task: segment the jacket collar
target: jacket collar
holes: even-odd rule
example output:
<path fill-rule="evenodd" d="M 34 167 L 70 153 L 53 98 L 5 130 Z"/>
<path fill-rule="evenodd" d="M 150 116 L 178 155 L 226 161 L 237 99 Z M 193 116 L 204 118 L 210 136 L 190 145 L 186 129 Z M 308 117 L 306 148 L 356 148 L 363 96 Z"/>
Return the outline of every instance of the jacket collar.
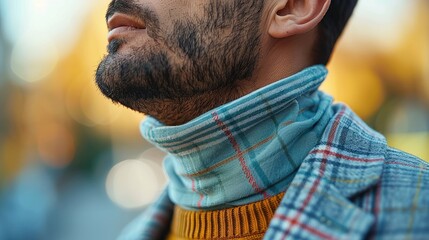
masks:
<path fill-rule="evenodd" d="M 304 161 L 282 200 L 281 206 L 277 209 L 275 218 L 271 221 L 269 231 L 265 234 L 265 239 L 291 238 L 296 239 L 312 237 L 327 239 L 363 239 L 374 222 L 374 216 L 370 213 L 364 211 L 354 204 L 350 199 L 376 185 L 380 179 L 383 168 L 384 154 L 387 146 L 384 137 L 370 128 L 345 106 L 334 106 L 336 114 L 325 130 L 320 144 L 313 149 Z"/>
<path fill-rule="evenodd" d="M 336 114 L 328 125 L 322 137 L 320 144 L 314 148 L 306 159 L 305 163 L 300 170 L 303 172 L 310 170 L 314 170 L 319 171 L 322 177 L 328 180 L 332 185 L 336 187 L 343 196 L 350 198 L 376 184 L 380 180 L 384 162 L 387 145 L 385 138 L 380 134 L 369 127 L 354 113 L 347 107 L 343 105 L 334 106 Z M 321 173 L 323 164 L 326 164 L 325 170 Z"/>

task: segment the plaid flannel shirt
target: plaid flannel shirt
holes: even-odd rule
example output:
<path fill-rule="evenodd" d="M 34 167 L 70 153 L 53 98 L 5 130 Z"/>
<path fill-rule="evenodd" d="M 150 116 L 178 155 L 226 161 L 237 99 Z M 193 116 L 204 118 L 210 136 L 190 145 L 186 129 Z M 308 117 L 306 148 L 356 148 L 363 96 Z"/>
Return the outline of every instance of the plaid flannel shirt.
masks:
<path fill-rule="evenodd" d="M 383 136 L 371 129 L 348 108 L 343 105 L 334 105 L 335 114 L 325 131 L 320 142 L 305 159 L 283 199 L 263 239 L 270 240 L 287 239 L 429 239 L 429 165 L 422 160 L 400 151 L 388 147 Z M 161 239 L 168 233 L 174 206 L 165 191 L 158 200 L 125 229 L 120 239 L 132 240 Z"/>

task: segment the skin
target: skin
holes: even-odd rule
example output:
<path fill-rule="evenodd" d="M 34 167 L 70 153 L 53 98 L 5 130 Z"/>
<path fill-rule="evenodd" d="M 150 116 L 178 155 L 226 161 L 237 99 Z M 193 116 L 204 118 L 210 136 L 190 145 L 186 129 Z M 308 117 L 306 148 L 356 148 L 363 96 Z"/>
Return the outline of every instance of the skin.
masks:
<path fill-rule="evenodd" d="M 168 125 L 178 125 L 183 124 L 214 108 L 243 96 L 262 87 L 291 75 L 312 64 L 312 47 L 317 36 L 317 25 L 321 21 L 329 6 L 330 0 L 238 0 L 115 0 L 110 5 L 107 18 L 116 12 L 137 16 L 139 20 L 145 21 L 146 30 L 130 31 L 119 35 L 110 41 L 108 48 L 109 54 L 101 61 L 96 74 L 96 81 L 102 93 L 114 101 L 132 109 L 151 116 Z"/>

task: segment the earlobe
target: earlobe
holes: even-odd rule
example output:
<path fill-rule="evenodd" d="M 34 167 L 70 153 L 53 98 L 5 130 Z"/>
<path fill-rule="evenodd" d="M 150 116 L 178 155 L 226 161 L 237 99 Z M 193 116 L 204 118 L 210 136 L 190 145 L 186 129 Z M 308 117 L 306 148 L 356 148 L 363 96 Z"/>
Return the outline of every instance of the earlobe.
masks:
<path fill-rule="evenodd" d="M 322 20 L 329 8 L 331 0 L 278 0 L 270 15 L 270 24 L 268 30 L 269 35 L 274 38 L 283 38 L 308 32 L 315 28 Z"/>

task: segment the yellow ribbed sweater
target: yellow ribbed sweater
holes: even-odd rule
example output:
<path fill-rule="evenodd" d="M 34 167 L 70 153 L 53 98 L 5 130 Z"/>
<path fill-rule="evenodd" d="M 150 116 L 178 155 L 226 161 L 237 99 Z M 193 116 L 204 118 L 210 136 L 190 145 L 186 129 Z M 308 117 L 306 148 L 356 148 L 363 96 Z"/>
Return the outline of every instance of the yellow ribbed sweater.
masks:
<path fill-rule="evenodd" d="M 167 240 L 179 240 L 202 239 L 230 239 L 251 240 L 262 239 L 264 234 L 268 228 L 269 223 L 280 203 L 284 193 L 282 193 L 273 197 L 257 202 L 246 205 L 226 209 L 210 211 L 194 211 L 186 210 L 177 206 L 175 207 L 172 225 Z"/>

